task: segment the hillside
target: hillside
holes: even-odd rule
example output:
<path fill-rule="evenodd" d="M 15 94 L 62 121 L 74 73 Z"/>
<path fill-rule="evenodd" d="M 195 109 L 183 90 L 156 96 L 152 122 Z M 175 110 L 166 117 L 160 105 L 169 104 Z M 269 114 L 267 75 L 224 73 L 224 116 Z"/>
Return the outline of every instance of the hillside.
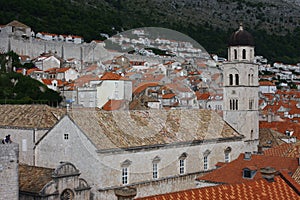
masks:
<path fill-rule="evenodd" d="M 299 1 L 293 0 L 230 0 L 213 0 L 209 1 L 201 0 L 107 0 L 55 0 L 51 1 L 41 0 L 39 1 L 27 0 L 20 1 L 16 0 L 0 0 L 0 24 L 5 24 L 16 19 L 32 27 L 34 31 L 40 31 L 64 34 L 75 34 L 83 36 L 87 42 L 93 39 L 102 39 L 99 33 L 106 33 L 110 35 L 134 28 L 148 26 L 163 27 L 173 29 L 186 34 L 196 40 L 211 53 L 215 53 L 226 57 L 226 49 L 227 41 L 232 31 L 237 29 L 239 22 L 243 22 L 246 29 L 253 34 L 256 42 L 256 50 L 257 54 L 265 56 L 271 61 L 281 61 L 287 63 L 295 63 L 300 61 L 300 56 L 298 52 L 298 48 L 300 44 L 300 10 Z"/>

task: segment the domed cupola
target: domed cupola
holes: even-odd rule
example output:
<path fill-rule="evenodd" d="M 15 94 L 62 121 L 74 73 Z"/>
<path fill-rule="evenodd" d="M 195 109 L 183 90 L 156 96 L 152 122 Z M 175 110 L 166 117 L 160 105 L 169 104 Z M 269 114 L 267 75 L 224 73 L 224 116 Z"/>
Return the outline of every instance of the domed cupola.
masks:
<path fill-rule="evenodd" d="M 240 24 L 239 30 L 235 31 L 231 36 L 229 41 L 228 54 L 228 60 L 231 61 L 242 61 L 249 62 L 253 61 L 254 57 L 254 40 L 252 36 L 248 31 L 244 30 L 242 24 Z"/>
<path fill-rule="evenodd" d="M 240 24 L 240 26 L 239 30 L 233 33 L 230 38 L 229 42 L 229 46 L 254 46 L 254 40 L 252 36 L 248 31 L 244 30 L 242 24 Z"/>

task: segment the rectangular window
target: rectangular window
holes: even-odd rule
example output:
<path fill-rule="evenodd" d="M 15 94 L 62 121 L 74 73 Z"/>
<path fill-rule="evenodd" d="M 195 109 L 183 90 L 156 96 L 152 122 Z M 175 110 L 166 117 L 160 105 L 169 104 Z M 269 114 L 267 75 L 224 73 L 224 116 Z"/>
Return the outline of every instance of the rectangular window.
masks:
<path fill-rule="evenodd" d="M 129 168 L 125 167 L 123 168 L 122 169 L 122 184 L 125 184 L 123 185 L 128 184 L 128 169 Z"/>
<path fill-rule="evenodd" d="M 27 140 L 26 139 L 22 139 L 22 151 L 27 151 Z"/>
<path fill-rule="evenodd" d="M 225 155 L 225 163 L 231 162 L 230 161 L 230 153 L 226 152 Z"/>
<path fill-rule="evenodd" d="M 158 177 L 158 164 L 157 163 L 153 163 L 153 179 L 157 179 Z"/>
<path fill-rule="evenodd" d="M 249 100 L 249 109 L 252 110 L 253 108 L 254 100 Z"/>
<path fill-rule="evenodd" d="M 65 133 L 67 134 L 64 134 L 64 139 L 67 140 L 69 139 L 69 134 Z"/>
<path fill-rule="evenodd" d="M 184 174 L 185 172 L 185 160 L 181 159 L 179 161 L 179 170 L 180 174 Z"/>
<path fill-rule="evenodd" d="M 204 170 L 207 170 L 208 168 L 208 157 L 206 156 L 204 156 Z"/>

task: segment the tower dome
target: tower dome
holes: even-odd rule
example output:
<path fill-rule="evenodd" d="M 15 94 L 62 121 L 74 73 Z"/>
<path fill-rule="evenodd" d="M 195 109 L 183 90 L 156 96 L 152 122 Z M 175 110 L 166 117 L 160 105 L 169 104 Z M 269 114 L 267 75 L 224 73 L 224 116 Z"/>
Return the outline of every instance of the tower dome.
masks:
<path fill-rule="evenodd" d="M 233 33 L 230 38 L 229 42 L 229 46 L 254 46 L 254 40 L 252 36 L 249 32 L 244 30 L 242 24 L 240 24 L 239 30 Z"/>

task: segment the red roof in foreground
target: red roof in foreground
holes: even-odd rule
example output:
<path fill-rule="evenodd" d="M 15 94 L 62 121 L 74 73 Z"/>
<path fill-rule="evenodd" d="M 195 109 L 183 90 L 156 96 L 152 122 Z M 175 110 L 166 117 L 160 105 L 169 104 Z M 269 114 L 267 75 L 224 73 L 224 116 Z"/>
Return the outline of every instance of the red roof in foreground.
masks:
<path fill-rule="evenodd" d="M 270 167 L 274 168 L 278 171 L 284 169 L 290 172 L 294 173 L 298 167 L 298 159 L 296 158 L 279 157 L 271 156 L 259 155 L 255 154 L 251 156 L 251 159 L 247 160 L 244 159 L 244 154 L 240 154 L 240 156 L 235 160 L 231 162 L 226 164 L 219 168 L 201 177 L 198 177 L 197 180 L 219 183 L 225 183 L 229 184 L 240 183 L 248 182 L 252 180 L 257 180 L 262 178 L 260 171 L 261 168 Z M 256 170 L 256 173 L 252 179 L 243 178 L 243 168 L 247 168 Z"/>
<path fill-rule="evenodd" d="M 221 199 L 232 200 L 236 199 L 243 200 L 267 200 L 274 199 L 289 200 L 293 200 L 300 199 L 299 195 L 300 193 L 299 189 L 299 185 L 294 181 L 286 174 L 280 174 L 280 176 L 276 176 L 273 182 L 268 182 L 267 180 L 263 179 L 253 181 L 253 180 L 246 183 L 233 184 L 227 185 L 220 185 L 212 187 L 208 187 L 193 189 L 171 193 L 152 196 L 139 198 L 136 198 L 136 200 L 223 200 Z"/>

